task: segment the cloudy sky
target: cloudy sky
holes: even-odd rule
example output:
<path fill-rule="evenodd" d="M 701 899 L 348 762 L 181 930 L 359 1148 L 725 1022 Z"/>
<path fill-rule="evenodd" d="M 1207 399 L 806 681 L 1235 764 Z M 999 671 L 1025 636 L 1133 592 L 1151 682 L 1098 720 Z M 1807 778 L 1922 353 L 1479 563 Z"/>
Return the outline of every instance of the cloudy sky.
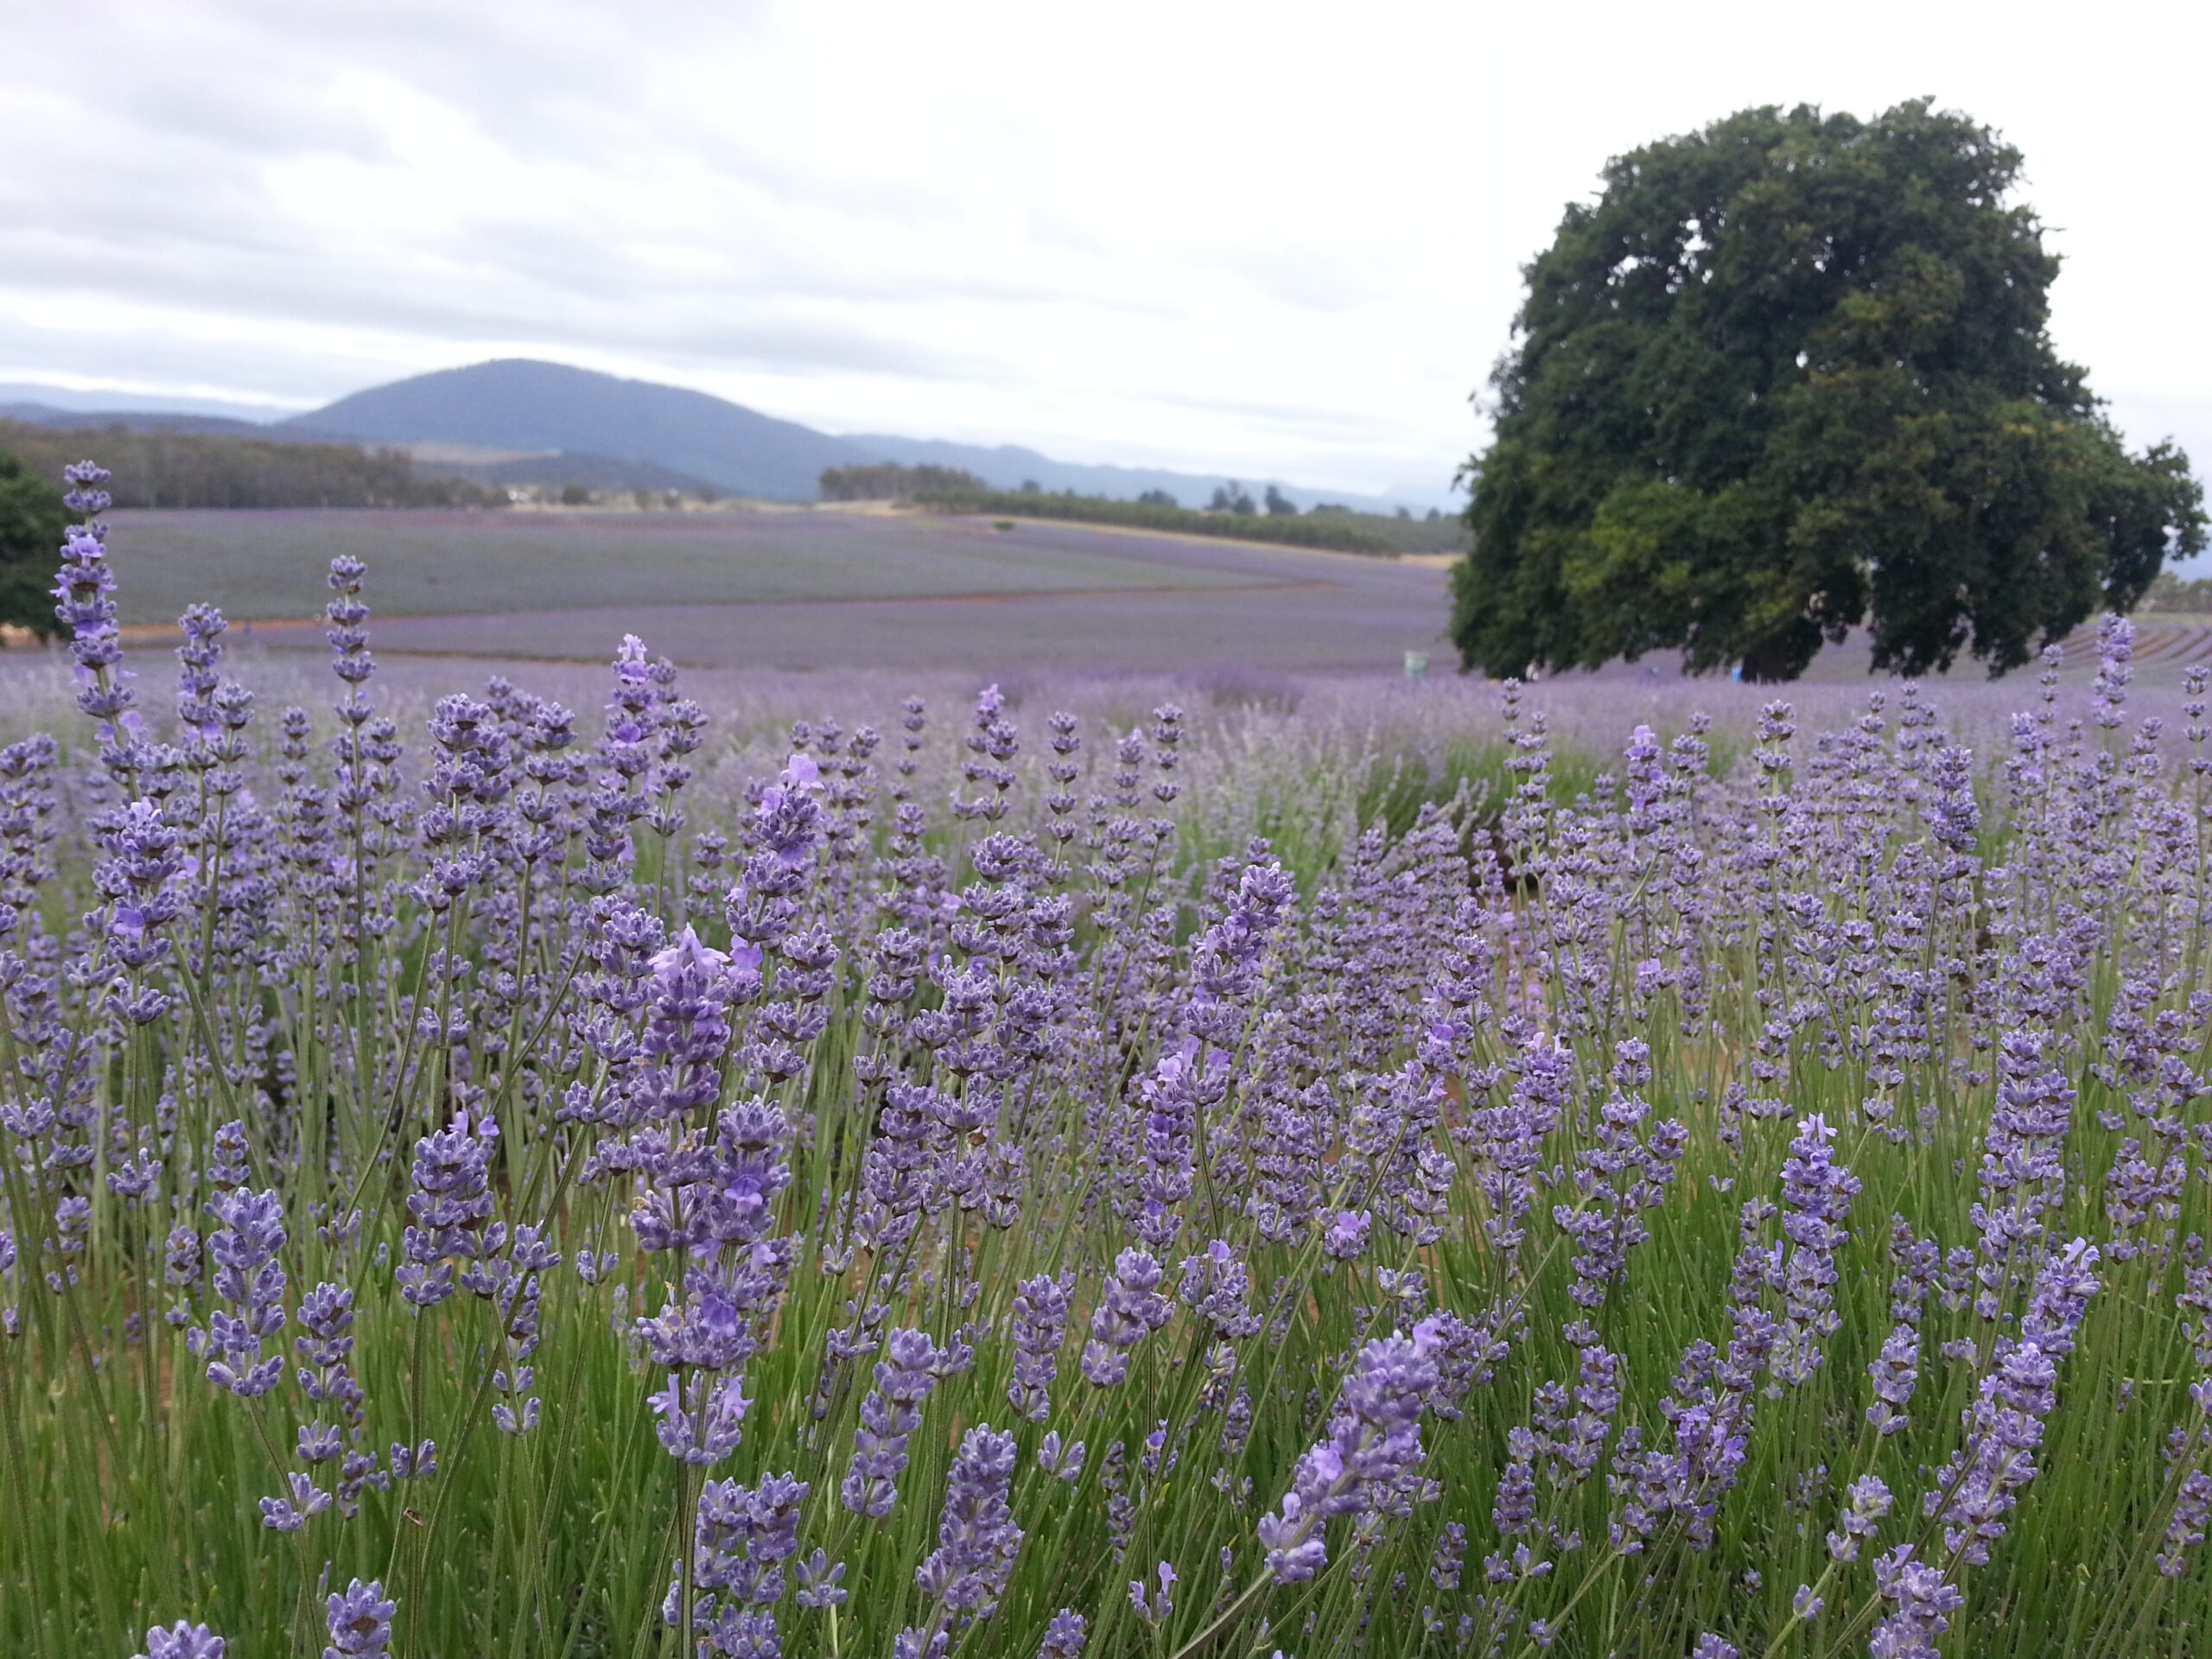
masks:
<path fill-rule="evenodd" d="M 1525 262 L 1611 155 L 1757 103 L 1808 101 L 1865 114 L 1923 93 L 1999 127 L 2028 156 L 2026 190 L 2064 257 L 2053 328 L 2139 442 L 2173 433 L 2212 463 L 2212 330 L 2204 324 L 2212 129 L 2201 117 L 2212 11 L 2183 3 L 1111 3 L 684 0 L 0 0 L 0 381 L 306 407 L 409 372 L 524 354 L 688 385 L 827 429 L 1029 443 L 1066 459 L 1147 463 L 1438 498 L 1482 430 L 1467 399 L 1504 343 Z"/>

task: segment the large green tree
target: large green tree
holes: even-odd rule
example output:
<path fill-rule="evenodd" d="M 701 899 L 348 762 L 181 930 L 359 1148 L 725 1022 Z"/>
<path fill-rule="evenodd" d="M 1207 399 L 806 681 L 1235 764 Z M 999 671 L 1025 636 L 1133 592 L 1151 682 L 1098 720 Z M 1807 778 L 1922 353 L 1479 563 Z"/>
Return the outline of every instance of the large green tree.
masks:
<path fill-rule="evenodd" d="M 35 475 L 16 454 L 0 449 L 0 623 L 22 625 L 44 639 L 58 631 L 51 593 L 59 562 L 59 550 L 71 517 L 60 489 Z"/>
<path fill-rule="evenodd" d="M 1699 671 L 1739 664 L 1747 678 L 1789 679 L 1853 625 L 1869 626 L 1877 668 L 1917 673 L 1947 667 L 1962 648 L 2001 671 L 2104 606 L 2125 609 L 2144 593 L 2165 557 L 2202 547 L 2202 491 L 2171 443 L 2129 454 L 2075 366 L 2059 359 L 2046 333 L 2048 289 L 2059 267 L 2031 209 L 2008 201 L 2022 158 L 1987 128 L 1917 100 L 1868 122 L 1808 108 L 1751 110 L 1611 162 L 1599 200 L 1568 208 L 1554 244 L 1530 264 L 1514 345 L 1495 369 L 1495 441 L 1468 468 L 1472 553 L 1455 569 L 1453 635 L 1467 666 L 1504 675 L 1681 647 Z"/>

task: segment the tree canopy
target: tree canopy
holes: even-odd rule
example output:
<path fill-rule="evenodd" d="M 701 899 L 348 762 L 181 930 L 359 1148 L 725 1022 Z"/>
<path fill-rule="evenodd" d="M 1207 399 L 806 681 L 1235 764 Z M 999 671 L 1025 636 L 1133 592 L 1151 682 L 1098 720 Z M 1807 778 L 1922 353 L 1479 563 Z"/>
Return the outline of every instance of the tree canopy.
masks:
<path fill-rule="evenodd" d="M 1869 626 L 1876 668 L 1916 673 L 1947 668 L 1962 649 L 2003 671 L 2103 605 L 2126 610 L 2145 592 L 2167 557 L 2203 546 L 2202 495 L 2183 453 L 2167 442 L 2130 455 L 2076 366 L 2061 360 L 2047 334 L 2048 290 L 2059 266 L 2031 208 L 2009 202 L 2023 158 L 1990 130 L 1921 99 L 1866 121 L 1806 107 L 1756 109 L 1611 161 L 1597 201 L 1569 207 L 1553 245 L 1530 263 L 1514 343 L 1494 370 L 1495 439 L 1467 467 L 1472 551 L 1454 570 L 1453 636 L 1465 664 L 1496 674 L 1581 665 L 1677 646 L 1697 671 L 1739 664 L 1749 679 L 1789 679 L 1854 625 Z"/>
<path fill-rule="evenodd" d="M 37 476 L 13 453 L 0 449 L 0 623 L 26 626 L 42 638 L 52 635 L 57 628 L 51 591 L 59 562 L 59 549 L 72 518 L 59 488 Z"/>

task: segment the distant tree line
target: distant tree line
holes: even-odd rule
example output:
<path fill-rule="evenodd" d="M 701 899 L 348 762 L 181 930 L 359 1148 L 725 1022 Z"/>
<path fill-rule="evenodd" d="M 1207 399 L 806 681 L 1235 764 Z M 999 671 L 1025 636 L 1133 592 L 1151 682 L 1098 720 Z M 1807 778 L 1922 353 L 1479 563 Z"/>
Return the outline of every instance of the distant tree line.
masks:
<path fill-rule="evenodd" d="M 2139 613 L 2212 615 L 2212 578 L 2185 579 L 2163 569 L 2153 580 L 2136 609 Z"/>
<path fill-rule="evenodd" d="M 1132 501 L 1065 493 L 963 490 L 917 494 L 916 503 L 936 511 L 957 513 L 1000 514 L 1118 525 L 1205 537 L 1254 540 L 1341 551 L 1386 555 L 1402 550 L 1392 538 L 1363 524 L 1340 519 L 1192 511 L 1149 501 Z"/>
<path fill-rule="evenodd" d="M 0 448 L 18 457 L 31 477 L 57 481 L 63 466 L 79 459 L 94 458 L 115 474 L 110 488 L 118 508 L 340 508 L 492 507 L 507 505 L 505 490 L 459 479 L 421 477 L 405 451 L 323 443 L 291 443 L 219 435 L 127 431 L 118 427 L 59 429 L 0 420 Z"/>
<path fill-rule="evenodd" d="M 825 502 L 907 501 L 926 494 L 988 492 L 986 480 L 963 469 L 927 464 L 908 466 L 889 461 L 825 469 L 819 476 L 820 499 Z"/>

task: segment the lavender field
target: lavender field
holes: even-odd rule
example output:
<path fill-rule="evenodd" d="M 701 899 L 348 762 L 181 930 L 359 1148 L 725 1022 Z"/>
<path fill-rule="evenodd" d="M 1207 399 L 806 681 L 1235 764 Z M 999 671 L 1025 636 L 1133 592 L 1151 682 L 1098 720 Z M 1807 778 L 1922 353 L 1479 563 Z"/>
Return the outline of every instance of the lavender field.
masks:
<path fill-rule="evenodd" d="M 1396 671 L 1407 650 L 1437 651 L 1446 606 L 1442 570 L 1415 562 L 1027 521 L 1002 532 L 991 521 L 909 513 L 768 510 L 686 513 L 137 512 L 118 515 L 111 533 L 124 624 L 168 624 L 188 602 L 216 603 L 267 648 L 320 651 L 323 575 L 332 556 L 372 558 L 379 573 L 380 645 L 415 654 L 598 662 L 609 639 L 636 632 L 685 667 L 798 671 L 879 668 L 1004 676 L 1015 673 Z"/>
<path fill-rule="evenodd" d="M 461 680 L 485 640 L 392 673 L 371 652 L 375 550 L 327 563 L 320 666 L 194 606 L 163 657 L 118 630 L 136 573 L 102 542 L 98 477 L 80 474 L 60 589 L 71 667 L 10 665 L 0 759 L 0 1650 L 42 1659 L 850 1655 L 887 1659 L 1509 1655 L 2189 1655 L 2204 1646 L 2212 1497 L 2212 1014 L 2204 672 L 2136 686 L 2131 625 L 2108 620 L 2088 661 L 2001 686 L 1816 685 L 1795 699 L 1681 680 L 1394 686 L 1222 668 L 1173 683 L 1033 669 L 1000 686 L 945 665 L 829 677 L 683 670 L 588 606 L 607 668 L 518 663 Z"/>

